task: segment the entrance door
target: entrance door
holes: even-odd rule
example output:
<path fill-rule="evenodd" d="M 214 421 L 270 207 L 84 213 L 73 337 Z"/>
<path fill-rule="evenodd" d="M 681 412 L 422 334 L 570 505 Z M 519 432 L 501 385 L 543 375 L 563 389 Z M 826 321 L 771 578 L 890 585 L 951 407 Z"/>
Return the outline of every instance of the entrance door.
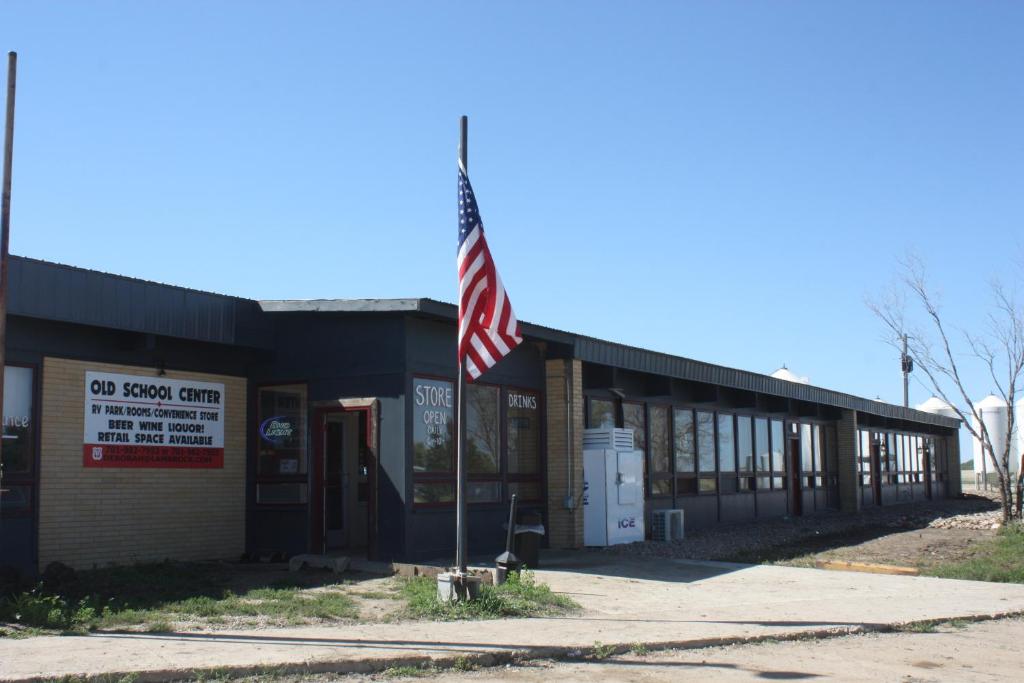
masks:
<path fill-rule="evenodd" d="M 346 519 L 347 486 L 348 480 L 346 469 L 345 425 L 342 413 L 327 413 L 323 425 L 323 470 L 324 474 L 321 493 L 323 504 L 324 551 L 347 547 L 348 543 L 347 533 L 350 520 Z"/>
<path fill-rule="evenodd" d="M 790 503 L 790 511 L 793 516 L 803 516 L 803 493 L 802 489 L 800 440 L 798 436 L 791 436 L 787 439 L 788 465 L 787 475 L 789 479 Z"/>
<path fill-rule="evenodd" d="M 325 553 L 340 550 L 365 552 L 369 538 L 370 451 L 368 434 L 369 410 L 332 409 L 317 410 L 314 423 L 315 433 L 315 477 L 311 524 L 314 550 Z"/>

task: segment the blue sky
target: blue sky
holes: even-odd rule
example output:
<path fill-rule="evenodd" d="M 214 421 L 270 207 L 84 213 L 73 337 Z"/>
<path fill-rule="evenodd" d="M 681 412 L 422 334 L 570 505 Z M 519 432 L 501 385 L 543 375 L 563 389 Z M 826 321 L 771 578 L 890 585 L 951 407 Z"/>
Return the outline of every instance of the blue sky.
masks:
<path fill-rule="evenodd" d="M 561 2 L 478 3 L 38 2 L 7 0 L 0 6 L 0 49 L 20 52 L 11 250 L 19 254 L 248 297 L 283 298 L 424 296 L 453 301 L 457 118 L 470 115 L 470 170 L 493 251 L 520 319 L 741 368 L 769 373 L 783 363 L 823 386 L 896 402 L 902 399 L 899 364 L 863 301 L 890 281 L 899 255 L 913 248 L 928 265 L 952 320 L 976 326 L 989 278 L 1008 271 L 1008 248 L 1024 236 L 1024 4 L 1017 2 L 717 2 L 661 3 Z M 988 393 L 989 383 L 975 372 L 976 394 Z M 914 384 L 914 403 L 929 394 Z"/>

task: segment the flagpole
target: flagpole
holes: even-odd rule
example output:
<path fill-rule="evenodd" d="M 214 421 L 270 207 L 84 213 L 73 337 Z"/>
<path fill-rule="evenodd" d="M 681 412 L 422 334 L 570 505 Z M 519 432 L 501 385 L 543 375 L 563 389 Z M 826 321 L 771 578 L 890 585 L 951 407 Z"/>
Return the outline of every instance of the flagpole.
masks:
<path fill-rule="evenodd" d="M 2 415 L 4 376 L 6 357 L 6 325 L 8 270 L 8 258 L 10 223 L 11 186 L 16 79 L 17 54 L 13 51 L 8 53 L 8 71 L 6 101 L 6 115 L 3 160 L 2 199 L 0 203 L 0 433 L 2 433 Z M 2 454 L 2 439 L 0 439 L 0 496 L 2 496 L 3 463 Z"/>
<path fill-rule="evenodd" d="M 466 475 L 464 458 L 465 404 L 466 375 L 463 365 L 462 355 L 457 351 L 458 361 L 457 406 L 456 469 L 457 482 L 456 489 L 456 528 L 457 536 L 456 555 L 457 575 L 460 579 L 467 575 L 467 551 L 466 508 L 465 493 Z M 463 168 L 468 174 L 468 117 L 464 115 L 460 117 L 460 133 L 459 156 Z"/>

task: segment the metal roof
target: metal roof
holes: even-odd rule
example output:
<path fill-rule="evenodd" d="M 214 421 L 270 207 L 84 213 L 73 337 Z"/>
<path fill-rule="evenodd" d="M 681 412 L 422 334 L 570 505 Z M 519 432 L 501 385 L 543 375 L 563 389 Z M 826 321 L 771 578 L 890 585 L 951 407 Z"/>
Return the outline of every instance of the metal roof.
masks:
<path fill-rule="evenodd" d="M 203 341 L 260 348 L 271 348 L 273 342 L 270 323 L 254 301 L 132 278 L 14 255 L 9 257 L 8 284 L 8 314 Z"/>
<path fill-rule="evenodd" d="M 457 319 L 457 308 L 451 304 L 427 298 L 382 299 L 252 300 L 196 290 L 23 257 L 10 256 L 8 278 L 8 313 L 15 315 L 263 349 L 273 348 L 273 322 L 267 314 L 311 312 L 338 313 L 415 313 L 453 321 Z M 522 333 L 530 338 L 568 346 L 576 359 L 612 367 L 745 390 L 949 428 L 959 428 L 959 420 L 809 385 L 790 382 L 759 373 L 735 369 L 589 337 L 521 321 Z"/>
<path fill-rule="evenodd" d="M 571 345 L 573 357 L 588 362 L 634 371 L 711 384 L 863 412 L 887 418 L 900 419 L 955 429 L 960 427 L 959 419 L 947 417 L 806 384 L 786 381 L 759 373 L 736 369 L 608 341 L 542 326 L 521 322 L 522 334 L 535 339 Z M 457 307 L 451 304 L 430 299 L 362 299 L 356 300 L 262 301 L 260 305 L 266 312 L 413 312 L 453 320 L 457 320 Z"/>

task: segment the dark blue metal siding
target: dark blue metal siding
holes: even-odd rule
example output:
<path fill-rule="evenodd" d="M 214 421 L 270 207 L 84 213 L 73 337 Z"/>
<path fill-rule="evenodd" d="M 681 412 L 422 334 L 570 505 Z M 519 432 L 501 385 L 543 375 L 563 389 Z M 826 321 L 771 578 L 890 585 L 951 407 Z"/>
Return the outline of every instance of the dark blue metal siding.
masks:
<path fill-rule="evenodd" d="M 9 288 L 8 313 L 15 315 L 201 341 L 261 348 L 272 348 L 271 324 L 254 301 L 145 281 L 42 261 L 11 256 L 8 277 Z"/>
<path fill-rule="evenodd" d="M 619 368 L 733 388 L 863 412 L 890 418 L 907 420 L 954 429 L 959 427 L 959 420 L 876 401 L 872 401 L 847 394 L 808 385 L 785 381 L 757 373 L 753 373 L 585 337 L 578 337 L 575 342 L 574 357 L 585 361 Z"/>

